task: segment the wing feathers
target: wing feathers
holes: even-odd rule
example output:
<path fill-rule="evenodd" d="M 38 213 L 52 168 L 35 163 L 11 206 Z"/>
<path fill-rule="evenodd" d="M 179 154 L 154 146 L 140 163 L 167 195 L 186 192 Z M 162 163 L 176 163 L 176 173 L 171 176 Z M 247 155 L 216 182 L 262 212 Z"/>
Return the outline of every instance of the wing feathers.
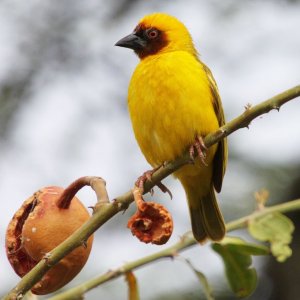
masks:
<path fill-rule="evenodd" d="M 227 143 L 227 139 L 225 138 L 218 144 L 218 148 L 214 158 L 213 167 L 213 181 L 216 192 L 220 192 L 222 187 L 222 183 L 224 175 L 226 169 L 228 152 Z M 210 86 L 211 91 L 213 96 L 213 104 L 214 108 L 219 124 L 219 126 L 223 126 L 225 123 L 225 119 L 221 101 L 218 90 L 217 85 L 209 68 L 204 64 L 203 65 L 204 69 L 206 72 L 209 80 Z"/>

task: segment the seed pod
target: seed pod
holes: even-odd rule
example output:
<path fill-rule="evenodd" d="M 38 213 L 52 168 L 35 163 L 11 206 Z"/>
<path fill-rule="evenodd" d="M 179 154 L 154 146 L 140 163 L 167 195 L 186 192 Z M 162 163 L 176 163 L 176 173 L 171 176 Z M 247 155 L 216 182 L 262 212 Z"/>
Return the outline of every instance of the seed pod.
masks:
<path fill-rule="evenodd" d="M 90 216 L 87 210 L 79 200 L 75 197 L 71 199 L 70 205 L 66 208 L 60 208 L 57 201 L 64 190 L 59 187 L 54 186 L 41 189 L 23 203 L 21 207 L 15 214 L 8 226 L 6 236 L 6 249 L 8 260 L 17 274 L 22 277 L 27 273 L 42 259 L 46 259 L 48 253 L 66 239 L 84 223 L 88 220 Z M 86 243 L 75 249 L 49 270 L 37 284 L 32 288 L 32 292 L 39 295 L 47 294 L 55 291 L 69 282 L 78 274 L 85 264 L 89 256 L 92 247 L 93 237 L 91 236 Z"/>

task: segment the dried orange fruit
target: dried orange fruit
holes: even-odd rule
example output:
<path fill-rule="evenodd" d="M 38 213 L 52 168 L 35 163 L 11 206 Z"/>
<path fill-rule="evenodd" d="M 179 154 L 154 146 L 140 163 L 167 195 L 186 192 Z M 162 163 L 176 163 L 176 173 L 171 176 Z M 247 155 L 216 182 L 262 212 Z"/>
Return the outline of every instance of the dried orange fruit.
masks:
<path fill-rule="evenodd" d="M 137 212 L 129 219 L 127 227 L 131 229 L 133 235 L 134 235 L 141 241 L 145 243 L 151 243 L 159 245 L 165 244 L 169 239 L 172 233 L 173 229 L 173 223 L 171 214 L 168 211 L 163 205 L 153 202 L 145 202 L 143 199 L 139 189 L 135 188 L 133 191 L 134 196 L 137 207 Z"/>

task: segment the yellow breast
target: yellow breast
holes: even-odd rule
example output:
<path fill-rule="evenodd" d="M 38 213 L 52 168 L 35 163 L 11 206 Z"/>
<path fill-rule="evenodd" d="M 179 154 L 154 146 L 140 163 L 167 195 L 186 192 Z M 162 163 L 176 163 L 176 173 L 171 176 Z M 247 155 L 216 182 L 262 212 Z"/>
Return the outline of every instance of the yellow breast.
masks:
<path fill-rule="evenodd" d="M 212 97 L 209 84 L 206 73 L 201 63 L 192 55 L 183 51 L 175 51 L 158 55 L 150 56 L 142 60 L 137 67 L 133 75 L 129 86 L 128 105 L 135 136 L 142 151 L 148 162 L 153 166 L 157 166 L 166 161 L 172 160 L 181 154 L 189 146 L 193 143 L 196 134 L 205 135 L 210 132 L 215 130 L 219 127 L 212 103 Z M 208 164 L 212 160 L 215 149 L 211 149 L 208 154 L 207 160 Z"/>

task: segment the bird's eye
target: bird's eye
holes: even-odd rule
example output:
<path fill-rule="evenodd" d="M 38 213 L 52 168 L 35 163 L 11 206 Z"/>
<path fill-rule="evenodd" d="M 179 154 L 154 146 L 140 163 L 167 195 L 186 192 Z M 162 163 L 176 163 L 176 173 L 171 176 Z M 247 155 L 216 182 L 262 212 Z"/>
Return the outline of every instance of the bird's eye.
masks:
<path fill-rule="evenodd" d="M 159 33 L 158 34 L 158 30 L 154 29 L 149 29 L 147 32 L 147 34 L 148 38 L 153 39 L 157 38 Z"/>

